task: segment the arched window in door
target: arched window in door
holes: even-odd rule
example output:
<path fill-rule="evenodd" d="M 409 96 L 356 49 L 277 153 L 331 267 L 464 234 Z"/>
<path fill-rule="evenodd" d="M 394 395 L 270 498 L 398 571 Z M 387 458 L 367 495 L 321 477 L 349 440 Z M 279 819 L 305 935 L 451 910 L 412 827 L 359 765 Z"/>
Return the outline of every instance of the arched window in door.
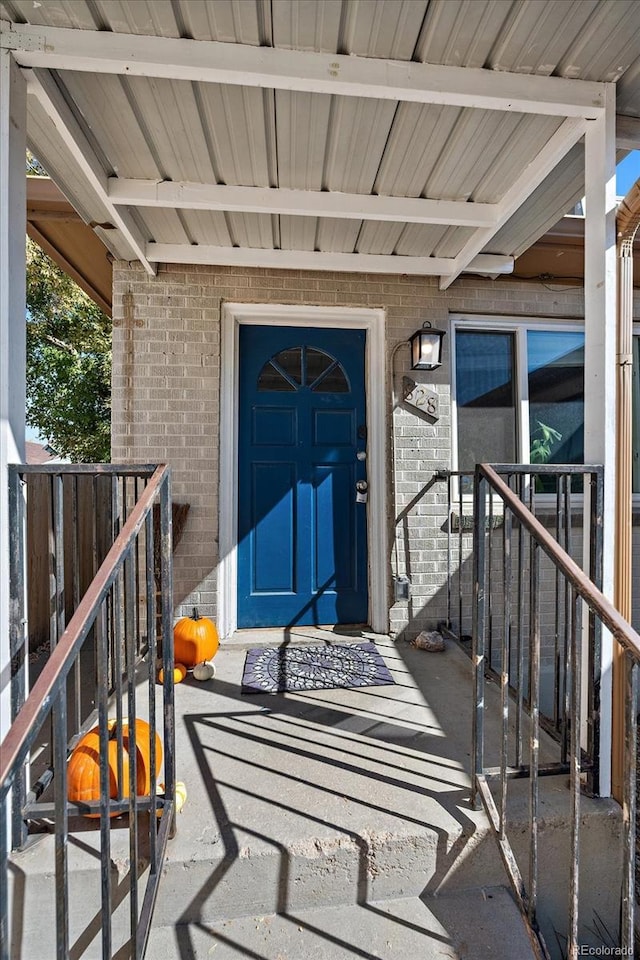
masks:
<path fill-rule="evenodd" d="M 347 376 L 340 362 L 326 352 L 310 346 L 293 346 L 280 351 L 265 364 L 258 377 L 258 391 L 295 392 L 304 388 L 319 393 L 349 393 L 350 387 Z"/>

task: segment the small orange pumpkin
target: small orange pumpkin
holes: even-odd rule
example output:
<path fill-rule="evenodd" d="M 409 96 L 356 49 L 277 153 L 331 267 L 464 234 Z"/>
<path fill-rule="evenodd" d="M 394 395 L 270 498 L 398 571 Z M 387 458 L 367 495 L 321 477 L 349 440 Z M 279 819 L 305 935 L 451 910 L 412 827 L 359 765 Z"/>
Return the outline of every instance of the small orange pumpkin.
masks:
<path fill-rule="evenodd" d="M 180 618 L 174 629 L 174 652 L 176 661 L 190 667 L 211 659 L 215 656 L 219 646 L 219 639 L 216 626 L 209 618 L 200 616 L 196 607 L 194 607 L 192 616 Z"/>
<path fill-rule="evenodd" d="M 67 766 L 68 798 L 71 802 L 87 802 L 100 800 L 100 736 L 99 727 L 95 726 L 79 742 L 73 750 Z M 145 720 L 135 719 L 136 739 L 136 792 L 138 796 L 149 795 L 151 787 L 150 752 L 151 733 L 149 725 Z M 115 799 L 118 795 L 118 755 L 117 720 L 109 720 L 108 727 L 109 797 Z M 123 798 L 129 798 L 129 724 L 124 723 L 122 729 L 123 755 L 123 775 L 122 794 Z M 162 760 L 162 745 L 157 731 L 155 736 L 156 752 L 156 769 L 159 770 Z M 88 817 L 95 818 L 100 814 L 87 814 Z"/>
<path fill-rule="evenodd" d="M 183 681 L 187 674 L 187 667 L 181 663 L 176 662 L 173 671 L 173 677 L 174 685 Z M 164 681 L 164 669 L 162 666 L 158 673 L 158 683 L 162 684 Z"/>

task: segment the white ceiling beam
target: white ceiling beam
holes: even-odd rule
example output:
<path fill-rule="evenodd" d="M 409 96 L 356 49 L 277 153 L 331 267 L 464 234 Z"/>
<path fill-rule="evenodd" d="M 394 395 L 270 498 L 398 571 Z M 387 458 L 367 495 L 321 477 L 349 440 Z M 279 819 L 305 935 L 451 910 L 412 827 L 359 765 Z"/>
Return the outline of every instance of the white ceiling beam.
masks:
<path fill-rule="evenodd" d="M 541 150 L 523 170 L 515 182 L 507 191 L 498 204 L 499 210 L 498 220 L 493 227 L 478 229 L 455 258 L 454 270 L 447 276 L 443 275 L 440 285 L 440 290 L 446 290 L 461 273 L 468 270 L 468 266 L 551 172 L 567 153 L 582 137 L 588 122 L 574 118 L 568 118 L 558 129 Z"/>
<path fill-rule="evenodd" d="M 37 70 L 28 75 L 27 82 L 28 94 L 35 96 L 55 126 L 60 136 L 100 202 L 107 210 L 114 227 L 119 229 L 135 256 L 141 263 L 149 275 L 154 276 L 157 270 L 147 257 L 145 251 L 146 241 L 128 211 L 119 209 L 108 197 L 108 178 L 94 150 L 52 76 L 46 71 Z"/>
<path fill-rule="evenodd" d="M 243 44 L 143 36 L 101 31 L 80 30 L 2 22 L 0 44 L 13 52 L 20 66 L 103 73 L 294 90 L 317 93 L 561 116 L 599 117 L 604 105 L 604 85 L 597 82 L 460 67 L 254 46 Z"/>
<path fill-rule="evenodd" d="M 493 225 L 497 218 L 498 205 L 472 202 L 343 193 L 335 191 L 315 191 L 291 189 L 254 187 L 188 182 L 141 180 L 112 177 L 108 182 L 109 199 L 115 204 L 121 205 L 235 212 L 269 213 L 302 216 L 482 227 Z"/>
<path fill-rule="evenodd" d="M 402 274 L 424 276 L 443 276 L 454 268 L 455 261 L 451 258 L 422 257 L 387 255 L 230 247 L 207 245 L 171 244 L 150 242 L 146 248 L 147 257 L 154 262 L 217 265 L 229 265 L 241 267 L 253 267 L 372 273 Z M 467 272 L 491 275 L 508 274 L 513 271 L 514 261 L 510 256 L 480 255 L 465 267 Z"/>
<path fill-rule="evenodd" d="M 616 117 L 616 148 L 622 150 L 640 150 L 640 118 L 618 114 Z"/>

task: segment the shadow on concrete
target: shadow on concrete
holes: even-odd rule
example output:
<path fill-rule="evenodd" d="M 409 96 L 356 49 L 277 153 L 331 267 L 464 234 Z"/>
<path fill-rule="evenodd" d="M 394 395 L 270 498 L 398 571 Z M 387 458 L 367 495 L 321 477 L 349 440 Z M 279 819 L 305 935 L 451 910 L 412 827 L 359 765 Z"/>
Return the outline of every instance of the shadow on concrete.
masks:
<path fill-rule="evenodd" d="M 476 832 L 477 820 L 469 816 L 469 792 L 467 784 L 457 786 L 444 774 L 448 769 L 459 778 L 468 757 L 458 757 L 439 718 L 432 723 L 417 723 L 413 717 L 406 725 L 393 716 L 393 707 L 402 706 L 404 694 L 397 699 L 376 693 L 389 710 L 372 712 L 364 701 L 366 690 L 349 691 L 363 698 L 363 712 L 329 705 L 330 689 L 316 696 L 251 695 L 251 704 L 259 708 L 185 714 L 182 720 L 224 849 L 223 858 L 190 900 L 175 928 L 180 960 L 195 960 L 196 954 L 190 928 L 196 929 L 250 957 L 262 960 L 262 956 L 230 938 L 218 924 L 212 924 L 202 909 L 241 855 L 237 833 L 247 835 L 275 848 L 279 859 L 275 913 L 335 945 L 351 951 L 354 956 L 373 957 L 344 938 L 315 926 L 300 917 L 290 900 L 293 878 L 290 848 L 272 836 L 267 826 L 274 814 L 303 816 L 311 829 L 334 830 L 357 848 L 358 865 L 352 901 L 391 924 L 397 922 L 439 942 L 448 943 L 447 938 L 407 920 L 392 917 L 371 902 L 376 866 L 376 845 L 365 833 L 348 827 L 342 818 L 329 819 L 321 798 L 338 801 L 384 818 L 397 813 L 376 802 L 377 788 L 391 788 L 406 795 L 432 799 L 458 827 L 456 838 L 440 824 L 402 814 L 404 825 L 431 829 L 436 837 L 435 868 L 423 890 L 423 896 L 439 888 Z M 273 749 L 286 755 L 287 769 L 277 769 L 284 798 L 259 797 L 264 808 L 263 827 L 258 829 L 226 804 L 222 793 L 236 797 L 241 811 L 243 797 L 250 801 L 259 796 L 261 777 L 273 773 Z M 220 679 L 210 683 L 216 694 L 244 706 L 248 703 L 236 684 Z M 302 811 L 285 801 L 289 786 L 307 790 L 317 806 Z M 240 762 L 243 767 L 243 785 L 221 778 L 215 761 Z M 443 771 L 441 776 L 406 768 L 400 760 L 409 751 Z M 345 778 L 366 778 L 370 799 L 343 792 Z M 314 783 L 293 771 L 309 763 L 321 765 Z M 323 743 L 320 752 L 313 742 L 313 730 L 335 736 L 335 745 Z M 356 734 L 340 728 L 348 717 L 365 721 Z M 402 656 L 393 656 L 393 648 L 384 648 L 385 657 L 407 666 L 407 675 L 413 672 Z M 219 742 L 231 732 L 238 752 L 225 750 Z M 367 753 L 367 741 L 383 752 L 384 760 L 373 760 Z M 256 748 L 266 756 L 264 762 L 254 759 Z M 424 704 L 414 706 L 427 712 Z"/>

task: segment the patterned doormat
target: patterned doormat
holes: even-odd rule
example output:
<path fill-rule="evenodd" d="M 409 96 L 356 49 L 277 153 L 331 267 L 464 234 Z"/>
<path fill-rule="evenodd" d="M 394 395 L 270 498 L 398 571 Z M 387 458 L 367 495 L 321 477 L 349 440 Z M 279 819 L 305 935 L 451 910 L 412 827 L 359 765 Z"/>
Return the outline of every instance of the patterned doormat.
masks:
<path fill-rule="evenodd" d="M 274 648 L 252 648 L 247 653 L 242 681 L 241 692 L 245 694 L 295 692 L 319 689 L 360 687 L 391 684 L 395 682 L 374 643 L 366 641 L 356 644 L 334 644 L 290 646 Z"/>

